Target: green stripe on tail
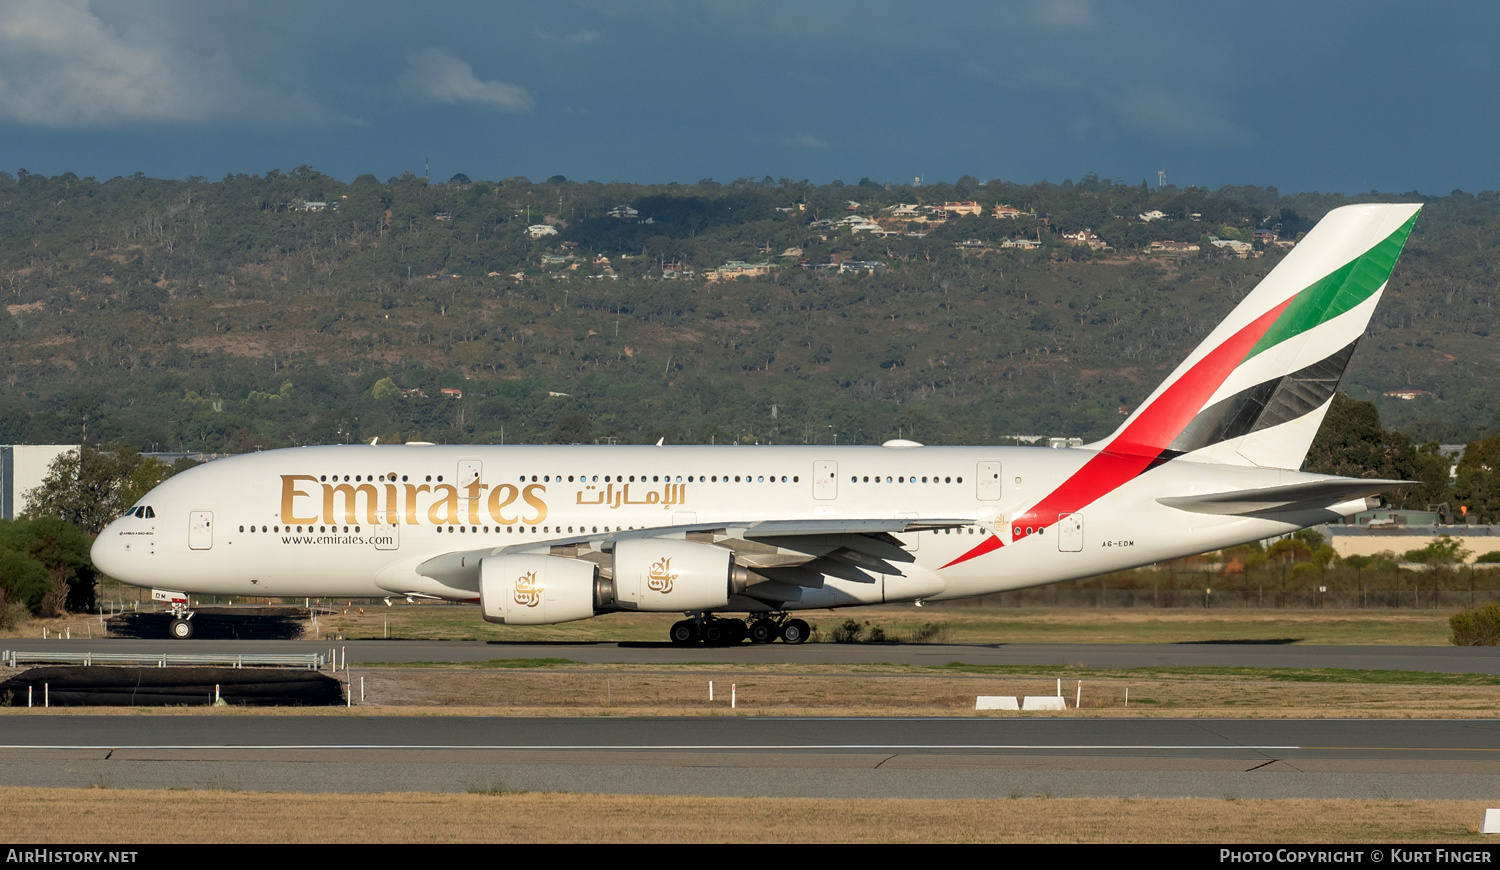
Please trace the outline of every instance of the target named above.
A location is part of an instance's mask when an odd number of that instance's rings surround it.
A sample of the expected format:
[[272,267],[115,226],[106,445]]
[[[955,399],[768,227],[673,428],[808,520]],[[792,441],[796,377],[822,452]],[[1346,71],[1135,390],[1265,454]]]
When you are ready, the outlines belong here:
[[1263,351],[1347,312],[1366,300],[1386,283],[1416,221],[1414,216],[1389,236],[1347,264],[1301,291],[1246,355],[1245,360],[1252,358]]

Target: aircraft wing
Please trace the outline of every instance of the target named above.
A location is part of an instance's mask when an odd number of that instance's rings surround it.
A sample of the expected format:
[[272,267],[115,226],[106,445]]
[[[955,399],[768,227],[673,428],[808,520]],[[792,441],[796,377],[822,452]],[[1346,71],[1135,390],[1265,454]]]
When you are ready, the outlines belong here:
[[1332,477],[1308,482],[1226,492],[1157,498],[1158,503],[1180,510],[1204,514],[1254,516],[1262,514],[1324,509],[1336,504],[1374,495],[1403,486],[1414,485],[1416,481],[1346,478]]
[[753,522],[744,524],[702,523],[576,536],[568,538],[453,551],[430,558],[416,566],[417,573],[452,587],[477,589],[480,559],[496,554],[538,553],[579,559],[596,563],[606,575],[612,570],[610,554],[616,541],[632,538],[674,538],[721,546],[733,552],[737,563],[768,579],[793,586],[819,588],[829,576],[874,584],[877,574],[903,575],[899,565],[912,563],[916,559],[894,535],[974,525],[973,518],[825,519]]

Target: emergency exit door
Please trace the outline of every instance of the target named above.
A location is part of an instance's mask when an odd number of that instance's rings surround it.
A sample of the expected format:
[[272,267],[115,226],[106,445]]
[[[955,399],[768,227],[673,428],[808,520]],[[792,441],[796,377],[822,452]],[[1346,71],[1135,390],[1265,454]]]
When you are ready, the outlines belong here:
[[189,546],[193,550],[206,550],[212,547],[212,533],[213,513],[209,511],[193,511],[190,515]]
[[822,500],[829,500],[837,498],[837,461],[815,461],[813,473],[813,494],[815,499]]
[[1063,552],[1080,552],[1083,548],[1083,517],[1080,513],[1060,514],[1057,525],[1057,537],[1059,550]]

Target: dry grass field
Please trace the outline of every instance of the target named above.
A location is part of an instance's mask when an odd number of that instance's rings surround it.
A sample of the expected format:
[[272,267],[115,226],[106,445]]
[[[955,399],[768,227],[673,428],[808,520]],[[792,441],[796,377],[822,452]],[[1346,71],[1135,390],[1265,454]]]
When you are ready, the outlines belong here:
[[11,841],[28,843],[444,843],[487,842],[682,843],[943,842],[1248,843],[1480,843],[1484,804],[1466,801],[1014,798],[995,800],[798,799],[668,797],[511,792],[467,794],[308,794],[168,790],[154,791],[0,788],[7,807],[6,832]]
[[[353,686],[354,708],[132,708],[123,715],[255,715],[674,716],[918,716],[1027,717],[1458,718],[1490,718],[1500,715],[1500,677],[1477,674],[1280,669],[1176,668],[1114,670],[1079,667],[843,665],[582,665],[559,659],[522,659],[415,666],[360,667],[339,675]],[[1066,711],[1023,712],[975,711],[976,695],[1052,695],[1061,679]],[[121,714],[120,708],[52,708],[47,714]],[[0,707],[0,715],[40,715],[43,709],[26,710],[24,706]]]
[[[1311,644],[1446,645],[1450,642],[1449,610],[1360,609],[1356,610],[1267,609],[1048,608],[976,607],[953,604],[917,608],[904,604],[801,613],[816,629],[813,641],[830,641],[834,629],[848,619],[881,630],[890,640],[909,642],[924,636],[929,643],[1169,643],[1242,641]],[[307,638],[330,639],[402,638],[516,642],[661,642],[679,614],[610,614],[594,619],[549,626],[502,626],[484,622],[475,606],[464,605],[349,602],[323,602],[319,619],[307,625]],[[103,635],[100,618],[74,615],[52,620],[22,619],[9,629],[0,629],[0,638],[41,638],[44,632],[78,638]]]

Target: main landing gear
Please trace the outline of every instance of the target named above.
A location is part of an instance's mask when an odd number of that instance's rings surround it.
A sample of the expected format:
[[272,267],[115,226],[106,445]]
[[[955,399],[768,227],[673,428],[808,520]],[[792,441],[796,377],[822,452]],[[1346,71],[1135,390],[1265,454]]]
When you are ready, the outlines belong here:
[[801,619],[789,619],[787,613],[764,614],[741,619],[716,616],[712,614],[698,614],[673,624],[668,635],[673,645],[686,646],[701,642],[713,646],[736,645],[747,639],[756,644],[771,643],[779,639],[788,644],[803,644],[810,636],[810,625]]

